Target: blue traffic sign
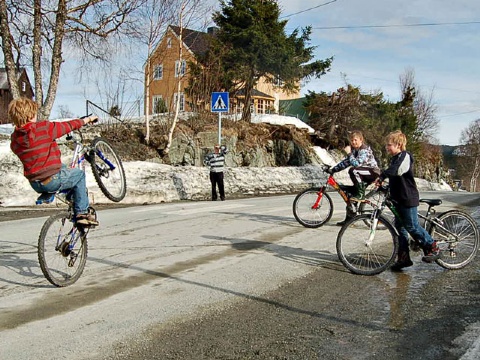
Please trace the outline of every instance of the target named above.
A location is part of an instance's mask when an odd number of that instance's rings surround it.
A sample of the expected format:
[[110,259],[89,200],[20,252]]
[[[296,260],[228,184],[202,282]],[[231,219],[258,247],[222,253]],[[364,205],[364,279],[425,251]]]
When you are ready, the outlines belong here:
[[228,112],[229,110],[229,93],[227,92],[214,92],[212,93],[211,106],[211,112]]

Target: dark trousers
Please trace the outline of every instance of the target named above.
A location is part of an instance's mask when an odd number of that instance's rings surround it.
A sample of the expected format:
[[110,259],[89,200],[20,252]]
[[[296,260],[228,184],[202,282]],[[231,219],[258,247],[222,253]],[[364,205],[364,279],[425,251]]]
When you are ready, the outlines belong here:
[[361,166],[356,168],[352,167],[348,171],[350,178],[356,187],[361,182],[366,182],[364,183],[369,184],[376,180],[380,174],[375,169],[368,167],[363,167]]
[[217,193],[216,188],[218,184],[219,195],[220,193],[220,199],[223,200],[225,199],[224,186],[224,173],[222,172],[210,172],[210,179],[212,187],[212,200],[217,200]]

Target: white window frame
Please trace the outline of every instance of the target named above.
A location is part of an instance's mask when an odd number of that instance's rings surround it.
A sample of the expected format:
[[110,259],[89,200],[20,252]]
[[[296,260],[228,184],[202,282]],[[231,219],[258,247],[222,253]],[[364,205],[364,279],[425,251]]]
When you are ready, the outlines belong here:
[[186,60],[182,60],[181,65],[179,60],[176,60],[175,63],[175,77],[180,77],[185,75],[186,71]]
[[[185,112],[185,96],[183,92],[181,92],[180,95],[180,102],[179,111],[183,112],[184,110]],[[174,104],[173,102],[174,109],[173,109],[175,112],[177,102],[177,98],[179,93],[174,93]]]
[[278,74],[275,78],[274,84],[276,87],[280,87],[284,86],[285,83],[284,82],[280,77]]
[[155,111],[157,107],[156,104],[158,101],[162,100],[166,103],[164,104],[167,105],[165,100],[164,100],[162,95],[153,95],[152,98],[152,114],[160,114]]
[[153,80],[159,80],[163,79],[163,64],[158,64],[160,65],[155,65],[153,71]]
[[171,48],[172,46],[172,38],[168,37],[170,38],[167,38],[167,48]]

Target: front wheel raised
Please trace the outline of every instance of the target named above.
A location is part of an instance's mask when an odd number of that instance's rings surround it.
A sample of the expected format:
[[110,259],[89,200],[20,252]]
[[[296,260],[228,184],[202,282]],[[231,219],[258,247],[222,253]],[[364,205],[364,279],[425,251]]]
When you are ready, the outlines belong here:
[[126,181],[124,169],[121,160],[111,145],[103,138],[97,137],[92,141],[93,155],[91,159],[92,172],[97,183],[100,189],[105,196],[112,201],[117,202],[121,201],[126,196]]
[[[356,274],[363,275],[373,275],[381,273],[392,265],[395,259],[398,249],[398,236],[393,226],[387,218],[380,216],[376,222],[372,218],[372,214],[363,214],[355,217],[343,225],[338,235],[336,245],[337,253],[341,262],[347,269]],[[375,229],[372,227],[377,221]]]
[[317,228],[329,221],[333,213],[333,203],[331,197],[321,188],[316,187],[304,190],[295,197],[293,204],[293,213],[296,220],[305,227],[310,228]]

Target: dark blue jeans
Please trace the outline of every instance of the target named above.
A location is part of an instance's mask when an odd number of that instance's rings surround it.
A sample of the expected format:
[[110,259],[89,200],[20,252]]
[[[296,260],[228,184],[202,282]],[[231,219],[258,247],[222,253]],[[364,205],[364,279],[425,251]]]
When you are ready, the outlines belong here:
[[52,181],[45,185],[43,185],[38,181],[34,181],[30,182],[32,188],[39,193],[47,192],[52,193],[64,190],[72,189],[74,205],[74,215],[87,213],[89,202],[86,186],[85,172],[77,168],[68,168],[63,164],[60,172],[54,175]]
[[401,221],[395,218],[395,227],[398,231],[400,235],[399,238],[399,251],[408,252],[409,250],[408,239],[408,235],[409,235],[420,243],[422,247],[429,246],[433,243],[433,239],[423,227],[421,227],[418,221],[418,207],[405,207],[400,205],[396,205],[396,209],[401,217]]

